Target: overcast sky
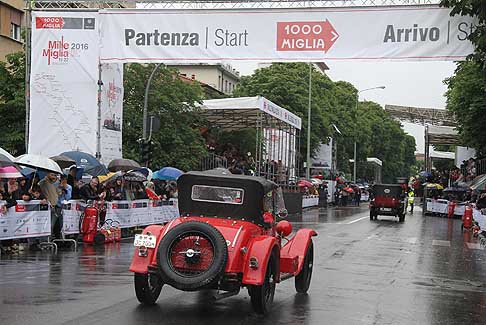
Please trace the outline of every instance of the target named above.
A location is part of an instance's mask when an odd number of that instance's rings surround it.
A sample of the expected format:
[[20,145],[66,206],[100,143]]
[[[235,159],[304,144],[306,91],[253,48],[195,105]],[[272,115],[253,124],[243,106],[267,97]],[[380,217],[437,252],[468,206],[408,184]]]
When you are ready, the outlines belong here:
[[[333,81],[343,80],[352,83],[358,90],[380,86],[385,86],[385,89],[372,90],[360,93],[360,101],[369,100],[377,102],[382,105],[389,104],[408,106],[436,108],[445,108],[445,99],[444,94],[447,89],[443,82],[445,78],[452,76],[455,69],[455,63],[451,62],[387,62],[326,62],[330,69],[326,72]],[[417,152],[424,153],[424,131],[422,126],[407,123],[403,123],[406,131],[415,137],[417,144]],[[250,74],[258,67],[258,63],[249,63],[234,62],[230,63],[244,75]]]

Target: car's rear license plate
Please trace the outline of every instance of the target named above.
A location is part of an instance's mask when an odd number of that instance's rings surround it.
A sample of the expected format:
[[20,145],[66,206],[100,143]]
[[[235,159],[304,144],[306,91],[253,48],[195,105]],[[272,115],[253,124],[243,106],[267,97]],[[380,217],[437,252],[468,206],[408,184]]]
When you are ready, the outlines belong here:
[[387,211],[388,212],[392,210],[391,208],[381,208],[382,211]]
[[156,237],[152,235],[135,234],[134,246],[136,247],[140,247],[155,248],[156,246]]

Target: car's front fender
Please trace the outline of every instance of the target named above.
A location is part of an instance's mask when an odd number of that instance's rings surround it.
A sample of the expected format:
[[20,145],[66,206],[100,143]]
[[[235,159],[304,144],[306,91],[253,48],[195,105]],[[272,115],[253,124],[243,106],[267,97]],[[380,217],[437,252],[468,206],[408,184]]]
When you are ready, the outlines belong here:
[[[280,253],[278,243],[276,237],[266,236],[259,236],[254,238],[249,246],[245,261],[242,283],[246,285],[261,285],[264,281],[268,262],[272,254],[275,254],[277,269],[277,276],[276,281],[278,282],[280,273],[279,268],[280,257],[279,254]],[[250,259],[256,259],[258,267],[250,267]]]
[[305,255],[310,244],[313,236],[317,236],[317,234],[314,230],[305,228],[297,231],[297,232],[285,245],[281,250],[281,256],[286,256],[284,257],[290,258],[298,256],[298,265],[294,275],[298,275],[302,269],[304,261]]

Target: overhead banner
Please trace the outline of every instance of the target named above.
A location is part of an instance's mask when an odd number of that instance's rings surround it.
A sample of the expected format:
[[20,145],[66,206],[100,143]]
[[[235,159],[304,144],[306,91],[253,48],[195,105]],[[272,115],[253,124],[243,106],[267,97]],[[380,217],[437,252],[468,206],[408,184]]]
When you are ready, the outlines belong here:
[[96,154],[98,69],[99,49],[98,14],[94,12],[33,12],[32,39],[32,57],[30,91],[29,153],[40,154],[47,156],[53,156],[65,151],[78,150],[92,154]]
[[114,159],[122,158],[122,141],[123,99],[123,64],[115,63],[101,65],[102,77],[101,118],[102,123],[101,128],[101,162],[107,166]]
[[368,7],[340,8],[217,10],[173,10],[107,9],[100,12],[101,62],[211,62],[225,60],[279,61],[384,60],[462,60],[473,51],[473,45],[466,39],[475,24],[471,17],[450,17],[450,9],[433,6],[403,6],[399,7]]

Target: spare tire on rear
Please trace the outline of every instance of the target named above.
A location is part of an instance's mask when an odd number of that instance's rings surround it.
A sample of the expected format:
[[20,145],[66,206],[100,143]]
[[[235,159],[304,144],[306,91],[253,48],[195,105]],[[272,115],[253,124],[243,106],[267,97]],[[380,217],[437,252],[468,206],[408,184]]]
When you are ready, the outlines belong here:
[[207,223],[196,221],[188,221],[180,224],[171,229],[162,239],[159,245],[157,256],[157,260],[163,282],[181,290],[192,291],[210,287],[216,283],[224,272],[228,257],[227,245],[224,237],[216,228]]

